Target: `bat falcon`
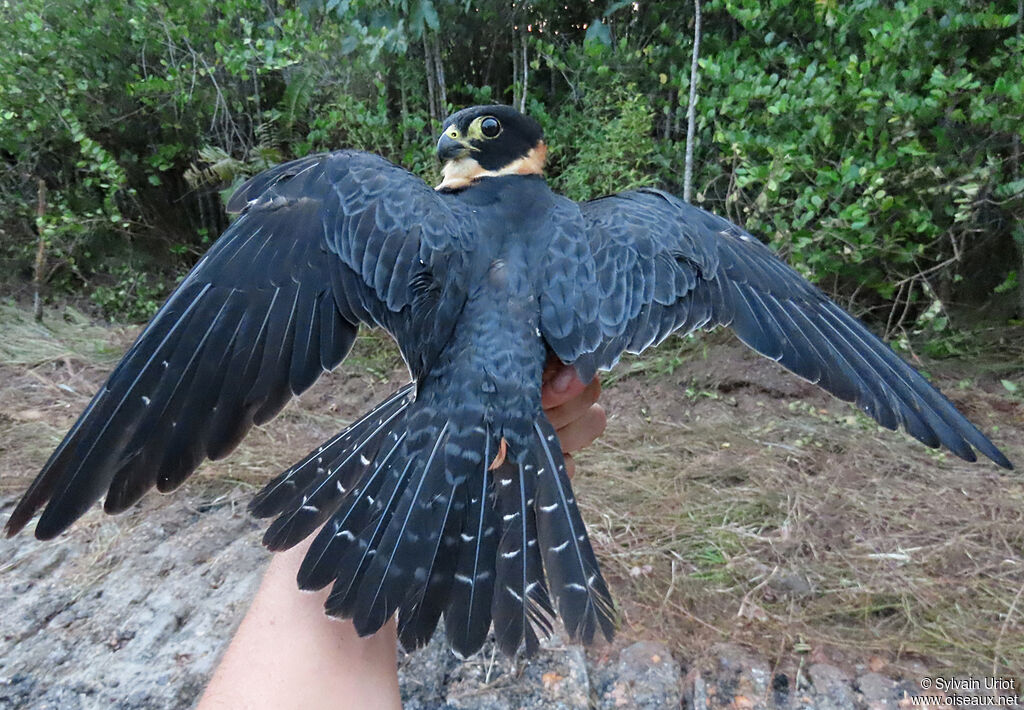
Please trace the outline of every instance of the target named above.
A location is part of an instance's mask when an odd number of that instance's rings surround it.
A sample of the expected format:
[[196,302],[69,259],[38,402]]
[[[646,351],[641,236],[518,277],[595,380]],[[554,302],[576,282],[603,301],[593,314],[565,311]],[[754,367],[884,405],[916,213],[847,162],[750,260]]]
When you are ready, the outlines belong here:
[[584,382],[615,365],[624,352],[640,353],[672,334],[728,325],[746,345],[862,410],[888,429],[903,428],[922,442],[974,462],[976,451],[1008,469],[1009,460],[914,368],[745,230],[658,189],[638,189],[578,204],[552,191],[543,177],[546,148],[539,123],[507,106],[480,106],[459,111],[446,120],[436,147],[445,179],[433,189],[407,171],[375,155],[349,149],[301,158],[256,175],[238,189],[227,206],[240,214],[160,308],[44,466],[7,521],[7,535],[20,531],[41,508],[34,535],[47,540],[61,533],[102,496],[107,513],[123,512],[153,486],[164,492],[177,488],[204,460],[225,457],[255,424],[267,423],[287,402],[345,359],[361,325],[383,327],[395,338],[413,381],[269,483],[250,504],[255,516],[275,518],[263,540],[271,550],[286,550],[319,529],[297,576],[302,589],[333,587],[325,606],[329,615],[352,619],[360,635],[372,634],[397,612],[400,638],[406,648],[423,646],[444,616],[448,643],[462,657],[478,651],[492,627],[503,652],[532,651],[559,615],[573,641],[613,636],[614,608],[576,503],[556,434],[541,408],[542,371],[549,356],[575,367]]

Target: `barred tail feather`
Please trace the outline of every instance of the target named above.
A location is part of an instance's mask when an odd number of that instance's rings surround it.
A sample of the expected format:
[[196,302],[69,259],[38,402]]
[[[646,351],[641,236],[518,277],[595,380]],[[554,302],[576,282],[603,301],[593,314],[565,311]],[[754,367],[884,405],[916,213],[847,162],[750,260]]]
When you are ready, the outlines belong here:
[[[422,528],[416,534],[419,543],[411,545],[407,557],[413,560],[426,560],[424,586],[414,585],[399,609],[399,638],[407,651],[421,647],[429,641],[450,596],[459,552],[460,537],[468,505],[464,491],[468,477],[489,465],[487,454],[489,433],[480,423],[484,412],[475,408],[465,407],[450,419],[448,437],[444,449],[444,481],[439,487],[439,493],[432,494],[429,506],[444,507],[441,525],[437,525],[432,516],[424,514],[418,517]],[[421,571],[418,567],[413,576],[418,580]]]
[[551,583],[551,589],[558,601],[558,609],[570,638],[589,645],[598,629],[610,641],[614,633],[614,607],[608,588],[602,576],[576,503],[567,474],[563,457],[554,429],[544,416],[540,416],[534,425],[541,462],[538,474],[536,509],[538,534],[546,571]]
[[445,625],[449,645],[458,656],[465,658],[475,653],[482,647],[491,625],[491,602],[494,590],[495,566],[498,547],[499,517],[495,506],[493,478],[489,467],[494,455],[491,436],[488,431],[484,444],[484,454],[476,476],[472,476],[464,490],[467,505],[452,586],[445,611]]
[[[311,545],[300,567],[297,580],[300,588],[306,590],[319,590],[334,581],[335,585],[327,602],[327,613],[336,616],[344,615],[335,606],[338,587],[342,582],[341,574],[346,570],[352,570],[351,578],[358,574],[369,551],[371,542],[366,539],[366,530],[377,521],[378,528],[382,527],[381,518],[386,522],[388,518],[380,513],[382,501],[386,502],[385,510],[389,513],[391,504],[402,494],[411,462],[400,462],[397,455],[404,443],[406,432],[399,435],[392,432],[373,466],[373,471],[349,492],[342,506],[321,530]],[[356,555],[361,555],[356,561],[351,560]]]
[[[386,425],[396,411],[404,411],[414,398],[414,383],[408,383],[347,428],[320,446],[269,483],[254,497],[249,506],[250,512],[255,516],[261,518],[271,517],[289,510],[312,486],[321,484],[326,470],[362,446],[365,451],[368,439]],[[364,455],[371,457],[375,452],[363,451]]]
[[495,473],[498,508],[501,514],[502,530],[496,561],[496,577],[492,608],[495,638],[500,649],[507,655],[513,656],[521,645],[525,643],[525,652],[532,655],[538,647],[538,629],[546,636],[551,633],[554,613],[548,594],[539,550],[537,544],[537,526],[534,511],[534,487],[537,469],[531,464],[505,462]]
[[458,543],[465,501],[459,489],[458,500],[459,511],[452,510],[446,517],[445,526],[434,546],[436,551],[428,568],[425,586],[411,589],[409,594],[399,608],[398,619],[398,637],[405,651],[416,650],[426,645],[433,635],[451,592],[457,559]]
[[304,539],[336,512],[349,492],[364,475],[388,434],[402,427],[405,413],[413,398],[412,384],[401,389],[343,432],[312,452],[307,457],[277,478],[257,495],[249,507],[257,517],[279,516],[264,535],[263,542],[271,551],[286,550]]
[[[424,584],[427,580],[422,558],[417,559],[415,553],[420,551],[422,537],[430,530],[440,530],[443,526],[441,518],[442,512],[447,510],[451,498],[442,494],[441,485],[445,483],[443,450],[447,439],[449,423],[445,422],[438,431],[435,427],[423,427],[430,416],[424,409],[417,412],[420,422],[410,420],[410,430],[417,433],[430,432],[433,442],[424,458],[412,457],[413,471],[400,501],[368,566],[360,579],[352,615],[357,632],[361,635],[374,634],[395,612],[411,586]],[[415,444],[407,446],[406,453],[420,450]]]

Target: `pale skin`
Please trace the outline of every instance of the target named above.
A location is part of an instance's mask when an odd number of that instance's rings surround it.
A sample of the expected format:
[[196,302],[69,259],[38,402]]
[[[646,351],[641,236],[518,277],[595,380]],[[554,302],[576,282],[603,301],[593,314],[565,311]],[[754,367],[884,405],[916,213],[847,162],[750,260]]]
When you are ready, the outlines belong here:
[[[331,619],[324,614],[323,605],[330,588],[314,593],[297,590],[295,577],[312,536],[295,548],[274,556],[249,609],[198,704],[196,710],[310,710],[348,708],[401,708],[396,666],[397,656],[396,628],[394,618],[373,636],[360,639],[351,622]],[[596,378],[587,386],[579,380],[574,368],[555,362],[548,365],[543,377],[542,406],[556,430],[565,453],[570,477],[576,470],[570,453],[588,447],[605,429],[606,415],[598,400],[601,385]]]

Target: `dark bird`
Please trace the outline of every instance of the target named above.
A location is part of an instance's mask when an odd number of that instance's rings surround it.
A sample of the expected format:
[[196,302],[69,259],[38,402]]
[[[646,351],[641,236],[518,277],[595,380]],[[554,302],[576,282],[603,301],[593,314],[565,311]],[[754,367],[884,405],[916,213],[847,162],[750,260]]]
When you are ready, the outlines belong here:
[[623,352],[639,353],[674,333],[729,325],[748,346],[866,412],[889,430],[901,426],[920,441],[974,462],[976,449],[1005,469],[1012,466],[1005,456],[912,367],[745,230],[657,189],[635,190],[579,204],[552,192],[542,175],[546,150],[539,124],[508,107],[486,106],[461,110],[446,121],[437,147],[445,178],[436,190],[381,157],[349,150],[298,159],[251,178],[233,196],[228,209],[241,213],[156,314],[42,469],[6,523],[8,536],[18,532],[45,505],[34,532],[42,540],[59,535],[104,494],[107,513],[124,511],[155,485],[161,492],[177,488],[204,459],[225,457],[255,424],[262,424],[348,354],[360,324],[384,327],[395,338],[414,381],[264,487],[250,506],[257,517],[276,517],[263,540],[273,551],[289,548],[321,527],[301,567],[298,584],[307,590],[333,585],[326,613],[352,619],[360,634],[372,634],[398,611],[400,640],[410,649],[426,643],[443,614],[450,647],[463,656],[479,650],[491,626],[504,652],[532,651],[559,613],[572,640],[613,634],[613,605],[575,501],[555,431],[541,410],[541,373],[550,354],[575,367],[584,382],[615,365]]

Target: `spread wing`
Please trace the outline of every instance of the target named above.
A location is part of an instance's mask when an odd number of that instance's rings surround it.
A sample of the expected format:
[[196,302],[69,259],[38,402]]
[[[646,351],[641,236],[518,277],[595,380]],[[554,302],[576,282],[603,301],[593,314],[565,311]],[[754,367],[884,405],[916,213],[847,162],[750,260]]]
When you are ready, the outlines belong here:
[[[844,400],[853,402],[887,429],[901,427],[930,447],[944,445],[965,460],[975,461],[974,448],[1005,468],[1013,468],[1007,458],[934,387],[871,332],[780,260],[758,240],[727,221],[659,191],[641,189],[581,204],[575,217],[568,211],[561,218],[561,232],[556,232],[548,281],[562,284],[559,297],[543,304],[541,329],[550,346],[563,361],[575,363],[584,381],[615,364],[623,352],[638,353],[673,333],[721,325],[730,326],[745,344]],[[584,229],[586,240],[572,239],[567,235]]]
[[194,268],[150,322],[51,457],[12,514],[5,529],[10,536],[25,526],[37,510],[46,505],[35,532],[41,540],[57,536],[104,494],[107,512],[123,511],[154,485],[164,492],[178,486],[206,458],[219,458],[232,451],[252,426],[273,418],[292,396],[308,388],[322,372],[336,367],[349,351],[360,322],[383,325],[402,340],[411,367],[430,355],[430,343],[412,334],[437,332],[422,322],[446,323],[439,286],[457,278],[464,226],[452,202],[409,173],[374,155],[344,151],[305,158],[272,169],[243,184],[228,208],[243,212]]

